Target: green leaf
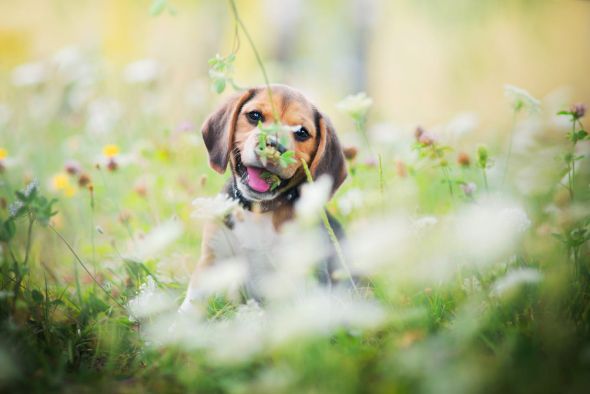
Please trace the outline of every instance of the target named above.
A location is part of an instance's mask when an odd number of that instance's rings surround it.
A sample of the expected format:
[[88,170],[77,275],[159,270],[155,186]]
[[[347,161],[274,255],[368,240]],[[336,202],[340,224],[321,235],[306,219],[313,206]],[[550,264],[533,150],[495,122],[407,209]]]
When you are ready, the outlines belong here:
[[11,240],[14,236],[16,232],[16,226],[13,219],[8,219],[7,221],[3,222],[1,226],[0,227],[0,241],[5,242],[7,242]]
[[36,304],[40,304],[44,301],[44,297],[43,294],[39,291],[35,289],[31,292],[31,296],[34,302],[38,303]]
[[571,116],[573,115],[572,112],[568,111],[560,111],[556,114],[559,115],[564,115]]
[[161,14],[167,6],[167,0],[154,0],[151,5],[149,11],[151,16],[157,16]]
[[282,167],[286,167],[291,164],[292,164],[298,161],[294,158],[295,152],[290,150],[283,153],[280,158],[280,164]]
[[225,79],[215,79],[213,82],[213,86],[214,90],[217,94],[221,94],[225,89],[226,85],[226,83]]

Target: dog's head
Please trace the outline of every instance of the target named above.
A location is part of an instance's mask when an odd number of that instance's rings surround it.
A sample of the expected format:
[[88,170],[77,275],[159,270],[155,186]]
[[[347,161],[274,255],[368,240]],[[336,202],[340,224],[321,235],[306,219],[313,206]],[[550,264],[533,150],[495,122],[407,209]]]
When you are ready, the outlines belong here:
[[[273,105],[267,87],[253,88],[231,97],[206,120],[202,128],[203,137],[209,154],[209,165],[219,173],[224,173],[229,162],[231,167],[237,188],[246,199],[256,202],[270,201],[305,181],[306,177],[301,162],[301,158],[306,162],[314,179],[323,174],[329,175],[333,182],[332,193],[336,190],[346,178],[347,174],[344,156],[334,129],[329,119],[320,112],[299,92],[289,87],[281,85],[271,85]],[[266,139],[265,153],[261,154],[261,144],[259,123],[267,127],[274,123],[273,107],[286,135],[281,136],[269,134]],[[295,161],[287,165],[280,163],[279,156],[287,150],[295,152]]]

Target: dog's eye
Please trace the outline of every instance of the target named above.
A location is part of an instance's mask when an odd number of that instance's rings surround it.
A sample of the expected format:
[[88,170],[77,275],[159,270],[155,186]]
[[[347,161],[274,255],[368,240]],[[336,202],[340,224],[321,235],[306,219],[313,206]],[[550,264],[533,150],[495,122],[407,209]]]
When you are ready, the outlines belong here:
[[307,129],[303,127],[301,127],[294,132],[294,137],[297,141],[302,142],[310,138],[310,135]]
[[264,118],[262,114],[258,111],[251,111],[246,114],[246,115],[248,119],[252,122],[256,124],[259,122],[264,122]]

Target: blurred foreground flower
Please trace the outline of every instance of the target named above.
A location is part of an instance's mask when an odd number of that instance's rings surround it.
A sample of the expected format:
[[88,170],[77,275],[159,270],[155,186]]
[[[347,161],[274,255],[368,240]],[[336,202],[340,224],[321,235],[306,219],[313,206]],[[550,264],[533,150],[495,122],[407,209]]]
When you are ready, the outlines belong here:
[[150,83],[155,81],[159,75],[161,71],[161,67],[157,61],[153,59],[142,59],[127,65],[124,70],[124,78],[127,83],[133,84],[146,83],[144,84]]
[[135,321],[151,317],[163,312],[169,311],[176,306],[174,298],[165,291],[158,289],[157,285],[152,276],[147,276],[147,281],[143,284],[142,284],[138,295],[129,301],[127,308],[130,314],[130,320]]
[[367,113],[373,102],[374,101],[363,92],[361,92],[355,95],[350,95],[346,97],[341,101],[337,104],[337,108],[350,116],[357,122],[361,122],[365,118]]
[[42,83],[46,80],[47,75],[45,66],[41,63],[28,63],[17,67],[13,70],[12,75],[12,84],[18,87],[34,86],[38,85]]
[[223,220],[227,214],[231,212],[234,209],[238,207],[237,201],[232,199],[226,194],[219,194],[213,198],[196,198],[192,203],[194,210],[191,217],[199,219],[212,219]]
[[503,296],[513,291],[520,286],[524,284],[535,284],[539,282],[543,279],[542,273],[535,269],[531,268],[520,268],[511,271],[494,283],[491,294],[497,296]]
[[512,250],[524,232],[530,227],[531,223],[525,211],[520,207],[514,204],[496,201],[483,201],[476,206],[467,207],[457,215],[455,226],[455,245],[460,248],[462,254],[472,259],[475,264],[483,264],[501,258]]
[[333,180],[327,175],[322,175],[312,183],[305,183],[301,189],[301,198],[295,203],[295,209],[297,217],[306,223],[312,223],[320,219],[320,214],[328,200],[330,196]]
[[183,226],[178,220],[171,220],[164,223],[151,230],[148,234],[136,243],[132,256],[140,261],[156,258],[171,244],[181,236],[183,232]]
[[523,109],[528,111],[530,113],[537,113],[540,109],[541,101],[535,98],[527,91],[521,88],[512,85],[506,84],[504,87],[504,91],[505,95],[510,101],[514,111],[518,112]]

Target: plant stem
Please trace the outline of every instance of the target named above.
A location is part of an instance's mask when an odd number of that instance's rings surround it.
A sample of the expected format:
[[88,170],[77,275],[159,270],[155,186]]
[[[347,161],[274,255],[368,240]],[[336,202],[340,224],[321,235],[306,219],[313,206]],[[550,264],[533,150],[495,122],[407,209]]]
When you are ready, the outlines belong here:
[[384,195],[384,178],[383,173],[382,158],[381,154],[378,154],[378,163],[379,181],[380,191],[382,199],[383,199]]
[[63,236],[59,231],[57,231],[53,225],[49,224],[49,228],[61,239],[79,263],[91,278],[103,292],[119,306],[123,309],[126,307],[123,305],[110,294],[99,282],[95,277],[89,270],[76,252],[71,245]]
[[446,168],[447,167],[441,167],[442,172],[445,179],[448,184],[449,188],[450,195],[453,200],[454,198],[454,194],[452,184],[449,173],[448,172]]
[[509,143],[508,148],[502,180],[501,186],[502,185],[503,187],[507,174],[512,151],[513,139],[516,125],[516,121],[519,110],[520,109],[514,109],[513,114],[511,131],[510,132]]
[[569,179],[569,192],[572,203],[574,200],[574,196],[575,174],[575,165],[576,145],[575,132],[576,120],[577,119],[573,118],[572,123],[572,139],[573,143],[572,148],[572,154],[570,166],[571,169]]
[[29,221],[27,233],[27,237],[25,253],[25,257],[23,261],[23,265],[26,266],[28,262],[29,258],[32,241],[32,235],[33,227],[35,220],[34,215],[33,217],[31,213],[29,213],[28,217]]
[[235,22],[240,26],[246,37],[254,54],[259,67],[263,76],[264,81],[267,88],[267,91],[271,105],[273,116],[276,122],[279,122],[279,116],[274,104],[271,87],[268,76],[261,57],[248,31],[240,17],[234,0],[229,0],[230,6],[232,10],[234,17]]
[[489,194],[489,190],[487,176],[486,169],[484,168],[482,168],[482,173],[484,185],[486,192],[486,194]]
[[[339,260],[347,275],[356,294],[358,295],[360,294],[352,276],[352,274],[345,260],[344,254],[341,247],[340,243],[332,227],[329,222],[328,216],[325,209],[322,208],[320,215],[323,222],[323,224],[327,231],[330,239],[334,247]],[[304,169],[307,179],[308,183],[313,183],[314,181],[306,162],[301,158],[302,165]]]

